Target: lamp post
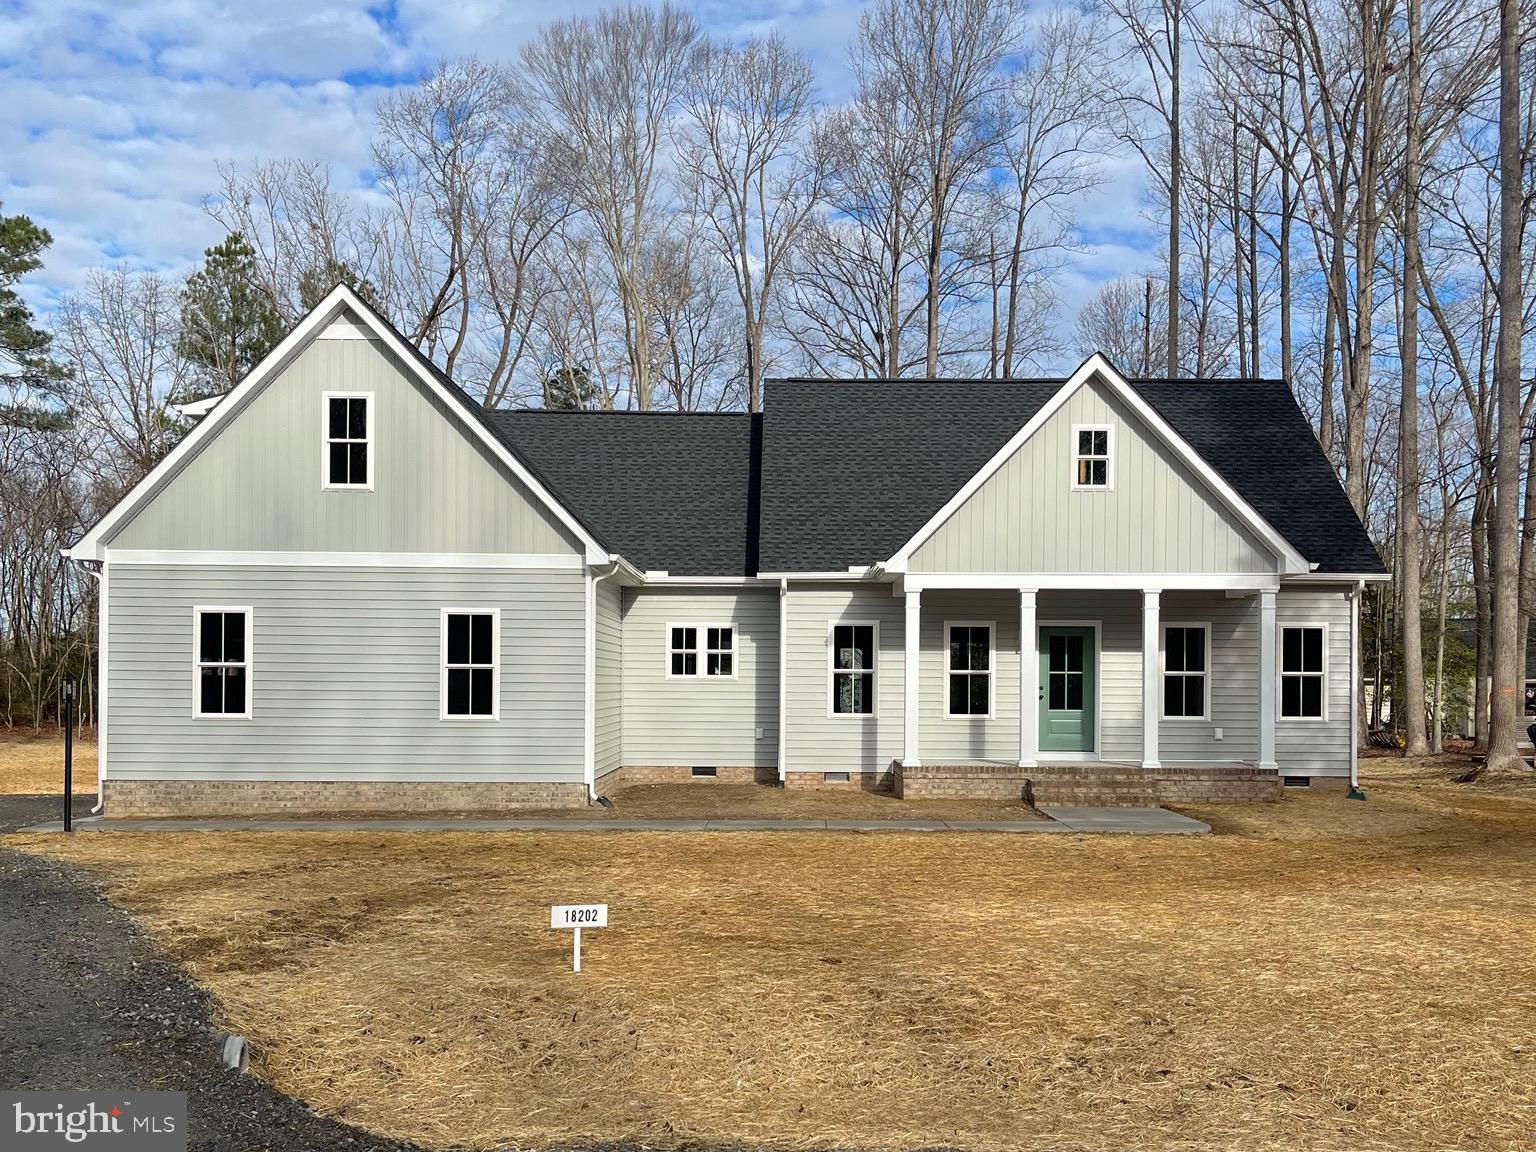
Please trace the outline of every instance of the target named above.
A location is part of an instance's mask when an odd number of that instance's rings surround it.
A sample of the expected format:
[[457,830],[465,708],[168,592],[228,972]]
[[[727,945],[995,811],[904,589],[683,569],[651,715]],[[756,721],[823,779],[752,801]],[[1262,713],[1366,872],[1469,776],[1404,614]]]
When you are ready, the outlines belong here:
[[76,689],[76,681],[72,678],[67,678],[63,685],[64,726],[65,730],[64,763],[64,803],[63,826],[66,833],[73,832],[72,799],[72,776],[74,709]]

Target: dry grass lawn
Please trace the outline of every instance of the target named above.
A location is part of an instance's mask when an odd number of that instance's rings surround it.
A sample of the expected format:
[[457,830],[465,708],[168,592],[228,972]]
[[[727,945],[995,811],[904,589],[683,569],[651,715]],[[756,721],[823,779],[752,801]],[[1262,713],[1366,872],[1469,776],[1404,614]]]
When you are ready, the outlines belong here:
[[[28,795],[61,794],[63,790],[63,737],[49,730],[39,735],[13,732],[0,735],[0,795]],[[94,793],[96,789],[96,744],[79,738],[78,733],[74,750],[73,793]]]
[[[263,1074],[318,1109],[395,1136],[480,1147],[630,1137],[665,1146],[695,1140],[876,1147],[1325,1149],[1530,1147],[1536,1129],[1536,789],[1450,785],[1446,767],[1374,762],[1365,805],[1334,795],[1289,793],[1278,806],[1199,810],[1220,834],[1197,838],[811,833],[95,834],[0,841],[73,859],[92,871],[221,1002],[232,1026],[264,1046]],[[613,927],[587,933],[583,975],[569,973],[569,936],[547,929],[551,902],[608,901]]]

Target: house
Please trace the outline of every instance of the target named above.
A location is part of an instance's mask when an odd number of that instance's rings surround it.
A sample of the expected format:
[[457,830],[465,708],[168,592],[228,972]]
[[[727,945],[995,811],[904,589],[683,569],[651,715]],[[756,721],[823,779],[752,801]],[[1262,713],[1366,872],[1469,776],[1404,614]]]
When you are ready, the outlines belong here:
[[1177,800],[1273,796],[1278,784],[1345,783],[1353,773],[1359,591],[1385,571],[1284,382],[1128,381],[1097,355],[1064,381],[771,382],[764,416],[483,411],[349,289],[338,287],[67,555],[100,575],[101,785],[108,816],[358,809],[490,809],[583,804],[627,781],[718,779],[830,788],[893,785],[904,796],[1019,795],[1024,786],[1077,798]]

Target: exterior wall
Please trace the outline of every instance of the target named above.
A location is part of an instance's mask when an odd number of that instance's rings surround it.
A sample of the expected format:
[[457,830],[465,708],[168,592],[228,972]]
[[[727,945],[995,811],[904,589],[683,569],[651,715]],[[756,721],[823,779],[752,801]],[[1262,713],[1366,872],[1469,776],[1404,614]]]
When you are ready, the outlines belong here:
[[[625,588],[623,599],[623,765],[691,768],[695,766],[776,767],[778,742],[778,589],[765,587],[734,590],[687,588]],[[735,678],[668,678],[668,626],[672,624],[731,624],[736,630]]]
[[[1108,389],[1091,382],[1074,394],[910,559],[913,572],[1269,572],[1275,569],[1272,555],[1180,460]],[[1073,424],[1112,424],[1113,489],[1109,491],[1073,491]]]
[[[1235,760],[1258,761],[1259,605],[1258,594],[1229,599],[1221,592],[1163,592],[1159,614],[1162,623],[1205,623],[1210,627],[1207,721],[1163,718],[1159,723],[1159,760],[1165,763],[1229,762]],[[1218,727],[1223,739],[1214,738]]]
[[[114,564],[109,581],[108,780],[583,782],[583,717],[584,577],[580,571],[346,567],[206,567]],[[440,719],[441,611],[443,607],[500,608],[500,716],[497,721]],[[193,605],[251,606],[251,719],[193,718]]]
[[[1349,775],[1353,734],[1351,725],[1350,628],[1350,609],[1346,586],[1283,586],[1277,599],[1277,625],[1319,623],[1327,624],[1326,689],[1326,720],[1289,720],[1278,717],[1278,688],[1277,696],[1276,759],[1282,774]],[[1277,671],[1282,657],[1277,644]]]
[[[474,440],[460,417],[444,408],[377,342],[358,339],[317,339],[304,349],[207,442],[108,543],[115,548],[151,550],[304,551],[572,554],[578,545],[558,519]],[[375,396],[372,490],[325,490],[321,485],[323,392],[368,392]]]
[[[789,583],[787,613],[787,697],[786,767],[789,773],[812,772],[886,773],[903,751],[903,720],[904,602],[887,585],[801,584]],[[831,716],[830,709],[829,624],[834,621],[877,622],[876,714],[869,717]]]
[[1037,622],[1042,625],[1069,622],[1099,622],[1099,757],[1104,760],[1140,761],[1142,752],[1141,710],[1141,597],[1139,592],[1112,591],[1042,591],[1037,594]]
[[[920,756],[924,761],[1017,760],[1019,709],[1019,598],[1016,592],[974,591],[925,591],[922,596],[922,625],[920,635]],[[947,718],[947,660],[945,626],[949,622],[993,623],[993,711],[990,719]]]
[[614,579],[608,578],[596,585],[596,652],[594,777],[599,778],[618,769],[622,765],[623,737],[623,627],[622,623],[623,589]]
[[584,807],[588,797],[582,783],[423,781],[416,782],[255,780],[110,780],[106,782],[106,813],[112,819],[202,816],[212,817],[330,813],[500,812],[535,809]]

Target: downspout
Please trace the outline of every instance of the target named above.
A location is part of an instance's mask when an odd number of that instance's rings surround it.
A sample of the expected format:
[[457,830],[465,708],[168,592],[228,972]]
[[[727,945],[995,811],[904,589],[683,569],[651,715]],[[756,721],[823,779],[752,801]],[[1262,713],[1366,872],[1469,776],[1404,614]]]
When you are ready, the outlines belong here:
[[615,575],[619,568],[616,558],[611,557],[607,569],[599,576],[589,564],[585,584],[585,663],[584,692],[585,699],[584,720],[584,776],[590,804],[598,801],[595,784],[595,702],[597,669],[596,662],[596,589],[599,582]]
[[93,569],[86,562],[69,557],[66,549],[65,556],[97,580],[98,588],[98,665],[96,681],[98,696],[96,713],[97,729],[97,803],[91,810],[91,815],[98,815],[104,810],[104,777],[107,755],[107,722],[108,590],[106,565],[103,561],[99,568]]
[[1347,798],[1365,801],[1365,795],[1359,788],[1358,768],[1359,764],[1358,721],[1360,665],[1359,654],[1359,624],[1360,602],[1365,586],[1363,581],[1358,581],[1348,594],[1350,605],[1350,668],[1351,672],[1350,693],[1350,789]]
[[781,578],[779,582],[779,640],[778,663],[778,773],[780,788],[784,787],[787,782],[786,746],[787,740],[787,704],[786,697],[788,673],[787,664],[787,579]]

